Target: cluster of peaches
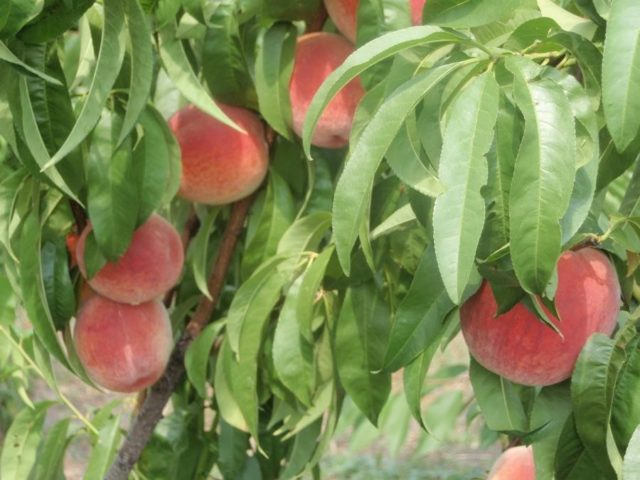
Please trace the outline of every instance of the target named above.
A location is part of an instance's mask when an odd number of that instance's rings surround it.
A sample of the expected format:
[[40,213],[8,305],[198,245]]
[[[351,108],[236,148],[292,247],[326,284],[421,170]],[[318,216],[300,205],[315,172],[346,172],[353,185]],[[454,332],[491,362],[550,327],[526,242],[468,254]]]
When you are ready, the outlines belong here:
[[[143,389],[156,382],[166,368],[173,342],[168,313],[159,298],[178,281],[183,265],[183,246],[179,235],[169,223],[156,214],[135,232],[129,249],[116,263],[109,263],[87,282],[95,292],[82,304],[78,313],[74,336],[78,355],[87,372],[96,383],[113,391],[131,392]],[[558,263],[558,280],[555,302],[559,320],[543,307],[562,335],[540,322],[522,303],[500,315],[490,284],[485,281],[477,293],[461,307],[462,333],[473,357],[486,368],[510,380],[524,385],[541,386],[557,383],[570,377],[580,351],[592,333],[612,334],[619,310],[620,288],[615,270],[605,255],[592,247],[563,253]],[[175,113],[168,122],[181,148],[182,174],[179,195],[189,201],[210,205],[225,205],[250,195],[263,183],[269,165],[269,149],[262,120],[253,112],[236,106],[219,104],[224,113],[246,133],[236,131],[190,105]],[[298,38],[289,88],[293,131],[300,136],[307,109],[322,82],[355,50],[357,0],[324,0],[328,13],[342,35],[324,32],[308,33]],[[365,91],[356,78],[338,93],[323,112],[312,138],[312,144],[325,148],[340,148],[347,145],[356,108]],[[517,447],[506,452],[496,465],[490,478],[535,478],[531,448]],[[78,264],[85,278],[84,245],[90,230],[89,226],[80,237],[77,247]],[[425,0],[408,0],[414,24],[419,24]]]

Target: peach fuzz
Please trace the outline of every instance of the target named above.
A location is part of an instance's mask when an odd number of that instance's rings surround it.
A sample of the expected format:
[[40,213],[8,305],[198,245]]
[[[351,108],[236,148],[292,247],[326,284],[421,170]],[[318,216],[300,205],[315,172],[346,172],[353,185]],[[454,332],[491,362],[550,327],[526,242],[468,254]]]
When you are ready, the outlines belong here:
[[74,333],[74,342],[78,356],[87,373],[98,385],[115,392],[128,393],[139,391],[153,385],[162,375],[168,362],[173,346],[172,330],[168,314],[162,303],[156,300],[135,306],[114,302],[99,295],[93,295],[83,305],[78,313]]
[[[292,74],[289,87],[292,112],[293,129],[297,135],[301,136],[306,113],[313,97],[323,82],[353,51],[353,46],[341,36],[324,32],[317,32],[298,37]],[[312,143],[317,146],[328,148],[341,148],[348,144],[354,115],[358,104],[364,93],[360,80],[355,78],[345,86],[329,103],[320,117],[312,138]]]
[[225,114],[246,133],[240,132],[222,123],[191,105],[177,111],[169,120],[169,125],[180,146],[182,163],[182,175],[179,196],[189,201],[210,205],[224,205],[246,197],[257,190],[267,174],[269,159],[269,153],[263,124],[256,114],[246,109],[217,103]]
[[519,384],[534,386],[543,386],[558,383],[570,377],[581,349],[592,334],[598,332],[610,335],[614,330],[620,307],[620,287],[615,270],[605,255],[594,248],[585,248],[574,252],[569,251],[562,254],[557,264],[558,280],[555,303],[560,320],[556,319],[547,309],[547,314],[562,333],[563,338],[541,321],[522,304],[518,304],[508,312],[496,317],[497,306],[489,283],[485,281],[477,293],[463,305],[460,312],[462,332],[471,354],[479,363],[489,370]]
[[[97,293],[114,301],[136,305],[158,297],[175,285],[180,276],[184,261],[183,245],[180,236],[171,224],[157,214],[153,214],[145,223],[134,232],[130,245],[122,257],[115,262],[108,263],[92,278],[88,280],[89,285]],[[84,253],[86,239],[91,230],[91,226],[87,226],[80,237],[77,247],[77,257],[81,272],[86,279],[87,277]]]
[[[359,0],[325,0],[325,5],[330,17],[340,32],[352,42],[355,43],[356,39],[357,25],[357,12],[359,4]],[[413,25],[420,25],[422,22],[422,13],[426,0],[408,0],[410,8],[412,21]]]
[[533,452],[531,446],[518,446],[507,449],[502,453],[493,466],[488,476],[487,480],[536,480],[535,468]]

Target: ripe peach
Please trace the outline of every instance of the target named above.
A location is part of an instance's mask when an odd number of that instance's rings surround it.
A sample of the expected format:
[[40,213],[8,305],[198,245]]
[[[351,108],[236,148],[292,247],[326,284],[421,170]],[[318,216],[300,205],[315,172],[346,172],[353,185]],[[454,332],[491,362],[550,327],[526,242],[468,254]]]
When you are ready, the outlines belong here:
[[615,326],[620,306],[620,287],[615,270],[604,254],[594,248],[585,248],[574,252],[570,251],[563,253],[558,262],[558,284],[554,304],[561,320],[555,319],[547,309],[546,314],[557,326],[563,337],[544,324],[522,304],[518,304],[508,312],[496,317],[497,306],[489,284],[485,281],[478,292],[462,306],[460,313],[462,332],[472,356],[486,368],[516,383],[533,386],[539,386],[555,384],[570,377],[579,353],[590,336],[596,332],[611,334]]
[[65,243],[69,254],[69,263],[70,267],[75,267],[77,264],[76,250],[79,237],[75,232],[71,232],[66,235],[65,239]]
[[156,300],[135,306],[114,302],[99,295],[93,295],[83,305],[78,313],[74,333],[74,341],[79,358],[88,374],[96,383],[112,391],[127,393],[141,390],[155,383],[162,375],[168,362],[173,344],[171,326],[168,314],[162,303]]
[[[353,51],[353,46],[341,36],[324,32],[318,32],[305,35],[298,38],[295,55],[294,65],[289,87],[294,131],[300,136],[307,111],[313,97],[322,83]],[[328,148],[340,148],[347,145],[356,108],[364,93],[362,86],[359,79],[354,79],[348,84],[333,98],[324,111],[316,127],[312,140],[313,145]]]
[[[357,28],[357,12],[359,4],[359,0],[325,0],[325,5],[330,17],[340,32],[351,41],[355,43]],[[426,0],[407,0],[410,6],[412,21],[413,25],[420,25],[422,22],[422,13]]]
[[217,103],[220,107],[246,134],[225,125],[191,105],[177,111],[169,120],[169,125],[180,145],[182,162],[182,175],[179,196],[189,201],[212,205],[224,205],[245,197],[252,193],[260,186],[268,170],[269,156],[264,127],[260,119],[251,111],[238,107]]
[[531,447],[523,446],[518,446],[507,449],[503,452],[492,467],[487,480],[535,480],[535,468],[533,452]]
[[[161,295],[175,284],[181,274],[184,258],[182,242],[178,233],[171,224],[155,213],[140,227],[134,232],[130,246],[118,261],[106,264],[94,277],[88,280],[92,289],[111,300],[134,305],[149,301]],[[87,275],[84,254],[86,238],[91,230],[91,226],[87,226],[80,237],[77,247],[77,256],[81,272],[86,279]]]

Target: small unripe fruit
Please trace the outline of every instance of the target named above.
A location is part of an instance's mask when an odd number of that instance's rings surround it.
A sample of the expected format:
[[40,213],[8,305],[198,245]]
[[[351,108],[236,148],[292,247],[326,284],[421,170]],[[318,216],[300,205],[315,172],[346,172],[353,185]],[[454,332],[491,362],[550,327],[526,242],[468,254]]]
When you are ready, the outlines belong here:
[[127,393],[139,391],[152,385],[162,376],[168,362],[173,344],[171,326],[168,314],[164,306],[157,300],[134,306],[115,302],[98,295],[94,295],[85,301],[78,313],[74,333],[74,341],[77,353],[80,360],[90,378],[103,387],[116,392]]
[[217,103],[228,117],[246,133],[240,132],[222,123],[191,105],[176,112],[168,122],[180,146],[182,163],[182,175],[179,196],[189,201],[212,205],[222,205],[234,202],[251,194],[260,186],[268,170],[269,156],[264,127],[260,119],[252,112],[246,109]]
[[[351,41],[355,43],[357,28],[357,12],[359,4],[359,0],[325,0],[325,5],[330,17],[340,32]],[[422,22],[422,12],[425,4],[425,0],[408,0],[413,25],[420,25]]]
[[[87,280],[92,289],[101,295],[115,301],[134,305],[149,301],[158,297],[175,285],[181,273],[184,261],[183,245],[180,236],[171,224],[158,215],[154,214],[134,232],[130,245],[122,257],[115,262],[108,263],[92,278]],[[77,250],[78,263],[83,276],[87,278],[84,254],[86,239],[91,230],[91,226],[87,226],[78,241]]]
[[[293,124],[293,129],[297,135],[301,137],[305,117],[312,99],[323,82],[353,51],[353,46],[341,36],[324,32],[306,34],[298,38],[295,55],[294,65],[289,87]],[[323,112],[318,122],[312,138],[312,143],[317,146],[328,148],[340,148],[347,145],[356,109],[358,104],[364,93],[360,80],[356,78],[350,82],[332,99]]]
[[523,446],[518,446],[507,449],[502,453],[493,466],[488,476],[487,480],[535,480],[535,466],[533,452],[531,447]]
[[555,384],[570,377],[581,349],[593,333],[598,332],[610,335],[614,330],[620,306],[620,287],[615,270],[605,255],[594,248],[585,248],[574,252],[569,251],[562,254],[558,262],[558,283],[555,299],[555,305],[560,321],[544,308],[548,316],[564,336],[559,335],[541,321],[522,304],[518,304],[506,313],[496,317],[497,307],[490,285],[485,281],[478,292],[462,306],[460,313],[462,332],[472,356],[487,369],[516,383],[532,386],[541,386]]

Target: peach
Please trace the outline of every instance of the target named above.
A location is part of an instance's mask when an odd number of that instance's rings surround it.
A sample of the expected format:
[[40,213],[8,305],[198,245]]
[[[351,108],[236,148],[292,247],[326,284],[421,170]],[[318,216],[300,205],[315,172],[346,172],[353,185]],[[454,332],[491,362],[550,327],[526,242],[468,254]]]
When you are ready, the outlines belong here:
[[74,333],[74,342],[78,356],[88,375],[98,384],[105,388],[116,392],[129,393],[144,389],[155,383],[162,375],[168,362],[173,346],[172,332],[168,314],[162,303],[156,300],[135,306],[114,302],[99,295],[93,295],[83,305],[78,313]]
[[[304,35],[298,38],[295,55],[294,65],[289,87],[292,112],[293,130],[300,136],[307,111],[313,97],[323,82],[353,51],[353,46],[341,36],[324,32],[318,32]],[[329,103],[320,118],[313,135],[312,144],[327,148],[340,148],[347,145],[356,108],[364,93],[360,80],[355,78],[343,88]]]
[[[183,245],[180,236],[171,224],[157,214],[153,214],[146,222],[135,231],[127,251],[115,262],[109,262],[88,281],[92,289],[103,296],[115,301],[134,305],[146,302],[158,297],[175,285],[181,273],[184,261]],[[91,230],[90,224],[83,232],[77,244],[77,257],[81,273],[87,278],[84,254],[86,239]]]
[[[357,12],[359,4],[359,0],[325,0],[325,5],[330,17],[340,32],[351,41],[355,43],[357,28]],[[422,22],[422,13],[426,0],[408,0],[409,5],[411,12],[412,23],[419,26]]]
[[169,125],[180,145],[182,164],[182,172],[179,196],[189,201],[212,205],[224,205],[246,197],[258,189],[266,175],[269,163],[269,156],[264,127],[257,115],[247,109],[218,103],[221,109],[246,133],[240,132],[222,123],[191,105],[176,112],[169,120]]
[[533,452],[531,447],[523,446],[518,446],[507,449],[502,453],[493,466],[488,476],[487,480],[535,480],[535,468]]
[[554,317],[546,310],[548,316],[561,332],[562,336],[541,321],[522,304],[518,304],[508,312],[496,317],[497,306],[490,285],[485,281],[477,293],[463,305],[460,312],[462,332],[472,356],[487,369],[513,382],[531,386],[541,386],[555,384],[570,377],[581,349],[592,334],[598,332],[610,335],[614,330],[620,307],[620,287],[615,270],[604,254],[594,248],[584,248],[574,252],[569,251],[562,254],[557,264],[558,280],[555,303],[560,320]]

